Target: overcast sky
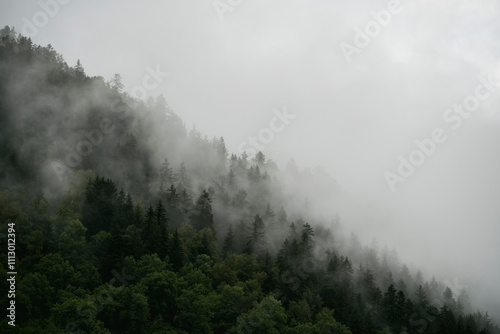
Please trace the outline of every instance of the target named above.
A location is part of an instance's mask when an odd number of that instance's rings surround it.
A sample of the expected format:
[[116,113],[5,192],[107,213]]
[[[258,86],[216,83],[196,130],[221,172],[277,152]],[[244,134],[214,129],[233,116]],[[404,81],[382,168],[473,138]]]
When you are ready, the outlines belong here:
[[[282,166],[293,156],[300,167],[323,165],[346,191],[366,205],[344,213],[344,223],[361,233],[363,240],[379,239],[379,244],[397,248],[403,260],[447,277],[483,287],[484,291],[471,292],[500,301],[500,110],[500,2],[491,0],[402,0],[399,4],[375,0],[349,1],[265,1],[225,0],[217,1],[71,1],[46,8],[37,1],[3,0],[0,4],[0,25],[11,25],[40,45],[52,44],[72,67],[79,57],[87,73],[109,79],[116,73],[121,73],[127,92],[142,84],[150,68],[170,73],[155,89],[148,91],[152,95],[164,94],[172,109],[184,119],[188,128],[195,126],[210,137],[223,135],[230,151],[237,153],[249,136],[257,136],[272,123],[276,110],[294,115],[264,146],[263,152]],[[398,175],[399,155],[407,160],[412,156],[419,164],[410,176],[397,178],[392,189],[386,179],[387,175]],[[429,139],[436,130],[441,141],[429,155],[419,155],[415,141]],[[465,101],[479,101],[478,107],[465,118],[446,110]],[[385,26],[376,25],[373,11],[378,13]],[[357,36],[359,29],[372,36]],[[475,99],[478,85],[482,100]]]

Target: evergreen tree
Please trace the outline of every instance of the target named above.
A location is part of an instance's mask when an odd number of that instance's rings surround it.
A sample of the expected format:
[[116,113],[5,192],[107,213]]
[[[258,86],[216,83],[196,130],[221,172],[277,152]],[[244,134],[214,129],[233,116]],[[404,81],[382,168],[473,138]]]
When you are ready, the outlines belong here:
[[225,257],[226,256],[228,252],[230,252],[234,253],[235,251],[235,237],[233,233],[232,224],[230,224],[229,227],[228,231],[224,239],[222,251],[222,255]]
[[122,78],[120,74],[116,73],[110,83],[111,89],[115,90],[117,93],[121,93],[123,90],[124,86],[122,82]]
[[168,184],[172,184],[170,185],[173,186],[173,171],[169,164],[168,159],[169,158],[165,158],[161,166],[160,171],[160,185],[165,188]]
[[146,253],[149,254],[155,253],[158,251],[157,247],[159,243],[158,238],[160,234],[160,229],[157,223],[154,210],[151,204],[146,212],[146,216],[142,233],[142,236],[144,243]]
[[174,271],[179,271],[183,265],[184,252],[182,246],[182,245],[177,229],[176,229],[173,235],[172,246],[171,245],[170,258]]
[[211,201],[209,193],[205,190],[203,190],[196,202],[191,219],[192,224],[196,229],[200,230],[206,228],[210,228],[214,232],[215,232],[214,228],[213,215]]
[[275,215],[274,211],[271,208],[270,204],[267,204],[265,212],[262,218],[266,224],[271,230],[276,228]]
[[168,222],[167,213],[163,205],[161,200],[159,200],[155,213],[156,223],[159,229],[159,232],[157,250],[158,256],[162,259],[167,255],[168,249]]
[[250,227],[250,235],[248,239],[246,250],[247,253],[258,252],[260,251],[262,246],[265,244],[264,237],[265,229],[263,220],[261,219],[259,215],[255,215],[254,219]]
[[260,151],[256,154],[256,155],[253,160],[256,165],[262,167],[263,167],[266,161],[265,155]]
[[187,169],[184,163],[181,163],[177,172],[175,175],[175,181],[177,184],[177,189],[179,189],[182,191],[186,190],[189,194],[191,191],[191,180],[188,174]]

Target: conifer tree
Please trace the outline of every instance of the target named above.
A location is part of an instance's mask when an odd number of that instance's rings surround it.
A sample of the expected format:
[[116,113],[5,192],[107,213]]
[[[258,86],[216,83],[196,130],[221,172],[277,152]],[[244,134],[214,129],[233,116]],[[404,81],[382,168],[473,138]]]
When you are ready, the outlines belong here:
[[172,264],[174,271],[179,271],[183,264],[184,253],[179,235],[177,229],[176,229],[173,235],[172,242],[171,250],[170,251],[170,260]]
[[204,189],[198,198],[194,207],[193,213],[191,217],[192,224],[196,229],[200,230],[206,228],[210,228],[214,232],[215,232],[214,228],[213,215],[211,201],[209,193]]
[[235,242],[234,238],[235,238],[233,233],[232,224],[230,224],[229,227],[228,231],[224,239],[222,251],[222,254],[224,257],[230,252],[234,253],[235,249]]

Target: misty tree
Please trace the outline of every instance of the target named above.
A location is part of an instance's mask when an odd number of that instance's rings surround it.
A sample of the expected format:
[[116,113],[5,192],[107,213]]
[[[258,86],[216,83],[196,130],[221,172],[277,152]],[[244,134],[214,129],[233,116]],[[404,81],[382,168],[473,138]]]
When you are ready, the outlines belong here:
[[187,169],[184,163],[181,163],[177,172],[175,175],[175,181],[177,184],[177,189],[184,190],[186,190],[189,194],[191,191],[191,180],[188,174]]
[[235,237],[233,233],[232,224],[230,224],[229,227],[228,232],[227,232],[223,242],[222,255],[225,257],[229,252],[234,253],[235,251]]
[[179,203],[180,199],[180,197],[177,193],[177,190],[173,184],[171,184],[167,191],[167,203],[170,209],[176,208]]
[[276,259],[276,263],[278,267],[282,272],[289,269],[290,246],[290,241],[289,243],[288,237],[283,243],[277,255]]
[[87,235],[89,237],[102,230],[109,231],[111,223],[115,221],[115,209],[117,202],[117,190],[115,185],[111,180],[97,177],[93,181],[89,180],[86,190],[85,199],[82,210],[82,223],[87,229]]
[[416,307],[424,309],[428,307],[429,305],[429,300],[427,295],[422,285],[419,285],[415,293],[415,303]]
[[117,150],[119,157],[127,161],[132,162],[137,160],[139,156],[137,141],[136,137],[132,134],[131,133],[127,133],[123,139],[117,146]]
[[159,200],[156,209],[155,213],[156,223],[159,228],[159,242],[158,246],[157,253],[160,258],[164,258],[167,254],[168,250],[168,222],[167,213],[163,205],[161,200]]
[[155,253],[157,250],[157,246],[159,243],[160,229],[156,221],[155,217],[155,213],[152,205],[150,205],[147,210],[144,225],[144,227],[142,231],[145,249],[146,253],[151,254]]
[[81,82],[85,80],[87,77],[85,73],[84,69],[80,61],[78,58],[77,63],[73,68],[73,75],[77,82]]
[[264,154],[260,151],[254,156],[253,161],[257,166],[262,167],[265,165],[266,159]]
[[276,221],[278,226],[279,227],[281,228],[287,225],[288,223],[288,217],[286,212],[282,206],[278,212]]
[[265,242],[264,238],[265,230],[264,222],[259,215],[255,215],[254,219],[250,226],[250,234],[248,238],[246,249],[246,253],[251,253],[255,252],[256,253],[260,251]]
[[194,208],[193,213],[191,217],[191,222],[194,227],[198,230],[205,229],[203,228],[208,228],[215,232],[214,225],[212,207],[212,202],[209,193],[204,189],[196,201]]
[[295,222],[292,222],[289,227],[288,238],[293,241],[298,239],[299,234],[297,230],[297,226],[296,226]]
[[312,256],[313,246],[313,241],[312,239],[314,235],[314,231],[312,227],[307,222],[303,222],[302,224],[301,235],[301,243],[302,253],[306,256]]
[[171,184],[172,186],[173,180],[173,170],[170,166],[168,160],[168,158],[165,158],[160,168],[160,184],[162,188],[169,184]]
[[396,285],[398,290],[402,291],[406,294],[404,295],[408,294],[408,292],[407,285],[403,279],[399,279]]
[[228,153],[225,143],[225,139],[221,136],[218,140],[216,138],[213,142],[213,145],[216,151],[217,156],[219,161],[219,167],[223,169],[225,169]]
[[400,310],[398,309],[396,301],[397,291],[392,283],[387,289],[387,290],[384,294],[382,302],[383,307],[385,315],[385,317],[389,323],[389,324],[394,325],[397,321],[399,314]]
[[163,115],[167,112],[168,108],[168,104],[163,94],[159,94],[154,102],[154,109]]
[[240,209],[242,209],[247,205],[248,201],[246,200],[247,196],[247,192],[244,190],[239,190],[235,196],[233,198],[231,203],[233,207]]
[[248,160],[248,156],[245,150],[238,159],[237,164],[237,169],[238,173],[243,173],[247,168],[249,163]]
[[238,162],[238,158],[236,154],[232,153],[230,156],[229,161],[229,169],[232,170],[236,169],[238,166],[237,167]]
[[227,179],[228,179],[227,183],[228,182],[229,189],[233,190],[234,189],[236,188],[237,183],[235,174],[232,168],[230,170]]
[[189,222],[190,218],[190,215],[192,210],[193,204],[191,196],[185,188],[181,190],[179,197],[179,208],[184,220],[184,221]]
[[142,229],[144,222],[144,214],[143,209],[141,205],[136,204],[135,206],[134,204],[133,217],[133,223],[137,228]]
[[174,271],[179,271],[183,265],[184,253],[179,235],[177,229],[176,229],[173,235],[169,257],[173,267]]
[[452,311],[455,312],[457,307],[456,301],[453,294],[452,290],[448,287],[446,287],[444,291],[442,296],[443,298],[442,299],[445,306]]
[[268,203],[266,207],[265,211],[263,215],[263,219],[271,231],[272,230],[276,228],[275,215],[274,211],[271,208],[270,204]]
[[116,73],[112,79],[111,78],[110,85],[111,89],[112,89],[117,92],[120,93],[123,91],[124,86],[122,82],[122,78],[120,74]]

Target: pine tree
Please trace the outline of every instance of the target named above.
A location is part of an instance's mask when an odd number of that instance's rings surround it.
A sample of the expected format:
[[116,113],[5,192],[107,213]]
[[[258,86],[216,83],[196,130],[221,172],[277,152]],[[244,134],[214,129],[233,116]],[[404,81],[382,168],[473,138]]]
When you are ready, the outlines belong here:
[[301,245],[302,253],[307,256],[311,256],[313,248],[313,244],[312,237],[314,236],[314,232],[313,228],[309,225],[310,224],[305,222],[302,224],[301,237],[301,242],[300,240]]
[[253,160],[256,165],[262,167],[263,167],[266,161],[265,155],[260,151],[255,155],[255,156]]
[[222,251],[222,254],[224,257],[230,252],[234,253],[235,249],[235,242],[234,238],[235,238],[233,233],[232,224],[230,224],[229,227],[228,231],[224,239]]
[[236,178],[234,173],[233,168],[231,168],[228,175],[228,185],[230,189],[234,189],[236,186]]
[[278,227],[282,228],[288,224],[288,217],[286,211],[281,207],[278,213],[277,218],[277,223]]
[[170,260],[172,264],[174,271],[178,271],[182,268],[183,264],[184,253],[179,235],[177,229],[176,229],[173,235],[172,246],[170,252]]
[[263,219],[271,231],[272,230],[276,228],[275,215],[274,211],[272,210],[270,204],[267,204],[266,209],[263,216]]
[[156,223],[155,214],[154,210],[151,204],[146,212],[146,218],[144,223],[144,227],[142,233],[142,238],[144,242],[144,245],[146,253],[149,254],[155,253],[157,250],[155,249],[156,243],[156,236],[159,232],[159,229]]
[[168,249],[168,222],[167,213],[163,205],[161,200],[159,200],[156,210],[155,214],[156,218],[156,223],[159,229],[159,235],[157,238],[158,245],[156,245],[157,249],[158,256],[162,259],[167,255]]
[[168,188],[167,193],[167,204],[170,209],[177,208],[177,206],[179,203],[179,195],[177,194],[177,190],[173,184]]
[[117,195],[117,190],[115,185],[111,180],[98,177],[96,177],[94,181],[90,180],[87,185],[85,196],[85,199],[82,210],[82,223],[87,229],[87,236],[91,236],[102,230],[105,231],[109,231],[115,221],[116,222],[117,209],[119,206]]
[[265,229],[263,220],[261,219],[259,215],[255,215],[254,220],[251,225],[251,233],[248,239],[246,250],[249,253],[256,252],[260,251],[261,248],[265,243],[264,237]]
[[388,288],[384,295],[383,300],[383,305],[385,316],[385,317],[391,326],[392,328],[396,323],[398,318],[398,314],[399,310],[397,310],[396,303],[396,298],[397,292],[393,284],[391,284]]
[[187,169],[184,163],[181,163],[177,172],[175,176],[175,180],[177,184],[177,189],[186,190],[189,194],[191,191],[191,180],[188,174]]
[[165,188],[168,184],[172,184],[173,180],[173,171],[169,164],[168,159],[169,158],[165,158],[161,166],[160,171],[160,185]]
[[424,309],[428,307],[429,305],[429,300],[427,295],[422,286],[423,285],[419,285],[415,293],[415,303],[416,307]]
[[122,78],[120,74],[116,73],[110,83],[111,89],[112,89],[117,92],[120,93],[123,91],[124,86],[122,82]]
[[194,212],[191,218],[192,225],[199,230],[206,228],[210,228],[215,234],[212,208],[211,201],[209,193],[205,190],[203,190],[198,199],[194,207]]
[[276,262],[276,263],[278,267],[281,271],[284,271],[289,269],[290,244],[288,239],[287,237],[284,242],[277,255]]

